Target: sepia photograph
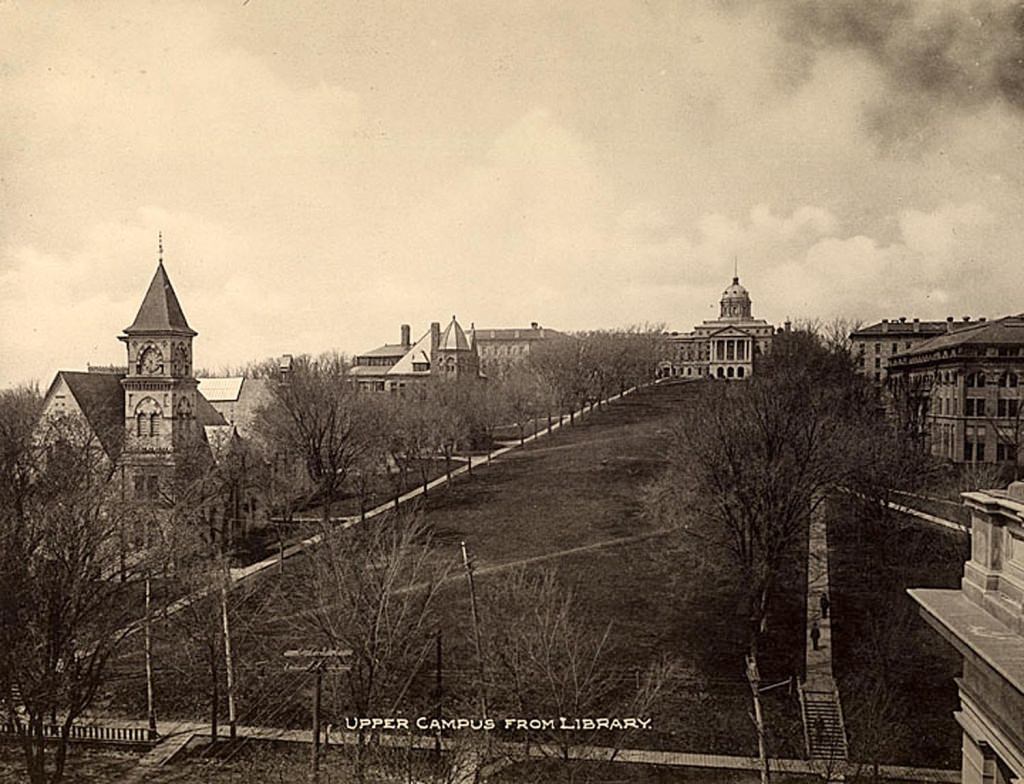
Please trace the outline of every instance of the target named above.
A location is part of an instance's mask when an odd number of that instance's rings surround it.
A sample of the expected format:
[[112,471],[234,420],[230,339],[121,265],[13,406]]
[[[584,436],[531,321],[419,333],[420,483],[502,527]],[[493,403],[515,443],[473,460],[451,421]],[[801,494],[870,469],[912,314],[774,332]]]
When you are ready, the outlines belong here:
[[158,0],[0,1],[0,784],[813,784],[1022,784],[1024,777],[1024,4],[1013,0]]

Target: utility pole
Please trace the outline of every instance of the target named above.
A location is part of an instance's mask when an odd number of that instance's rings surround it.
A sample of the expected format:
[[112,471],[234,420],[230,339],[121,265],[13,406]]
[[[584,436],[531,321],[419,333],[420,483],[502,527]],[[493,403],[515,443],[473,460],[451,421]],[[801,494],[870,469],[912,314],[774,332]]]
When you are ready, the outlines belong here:
[[760,701],[760,677],[755,656],[747,653],[746,660],[746,674],[751,687],[754,709],[754,718],[757,731],[758,749],[761,766],[761,784],[769,784],[770,774],[765,742],[765,733]]
[[[443,716],[443,690],[442,667],[442,633],[439,629],[436,634],[436,701],[435,716],[439,721]],[[442,752],[441,731],[439,728],[435,734],[435,755],[439,760]],[[440,727],[440,721],[437,726]]]
[[151,588],[151,575],[147,565],[145,584],[145,609],[144,642],[147,696],[147,711],[149,735],[151,740],[157,738],[157,729],[155,713],[152,656],[152,635]]
[[312,702],[311,777],[314,782],[318,781],[321,738],[321,702],[323,672],[347,672],[352,668],[348,665],[340,664],[337,660],[353,655],[351,649],[296,649],[284,651],[285,658],[305,660],[302,664],[285,664],[285,670],[296,670],[314,673],[314,686]]
[[234,671],[229,620],[227,594],[227,583],[228,575],[226,563],[224,569],[225,573],[221,588],[221,603],[224,643],[229,722],[229,736],[233,741],[237,736],[237,728],[234,683]]
[[460,543],[464,566],[466,571],[470,595],[475,648],[478,661],[479,675],[479,699],[482,719],[487,719],[487,704],[485,684],[485,669],[480,632],[480,625],[472,563],[469,558],[465,542]]
[[321,702],[323,662],[319,661],[314,665],[315,675],[312,709],[312,731],[311,770],[313,781],[317,781],[319,770],[321,710]]

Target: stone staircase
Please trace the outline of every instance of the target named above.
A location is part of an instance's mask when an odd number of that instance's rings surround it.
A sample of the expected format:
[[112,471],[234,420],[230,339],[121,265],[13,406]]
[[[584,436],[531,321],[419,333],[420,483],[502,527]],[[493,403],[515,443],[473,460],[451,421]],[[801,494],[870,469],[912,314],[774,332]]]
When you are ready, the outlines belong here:
[[833,763],[848,760],[848,747],[841,707],[836,691],[818,691],[801,688],[800,696],[807,753],[810,759]]

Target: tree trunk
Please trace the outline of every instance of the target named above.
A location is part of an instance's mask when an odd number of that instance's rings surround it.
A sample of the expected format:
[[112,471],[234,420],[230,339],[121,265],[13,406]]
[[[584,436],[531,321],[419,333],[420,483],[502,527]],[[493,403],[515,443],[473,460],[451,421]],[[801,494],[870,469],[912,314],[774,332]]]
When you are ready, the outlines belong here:
[[55,756],[54,770],[49,780],[52,784],[56,784],[62,780],[66,764],[67,750],[72,721],[69,716],[61,727],[61,735],[56,749]]

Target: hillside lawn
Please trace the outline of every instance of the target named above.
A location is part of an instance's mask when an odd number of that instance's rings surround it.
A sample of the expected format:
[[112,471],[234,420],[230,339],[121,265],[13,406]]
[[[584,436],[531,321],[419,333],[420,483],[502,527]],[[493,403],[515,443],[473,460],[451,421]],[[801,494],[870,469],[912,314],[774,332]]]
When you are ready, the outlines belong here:
[[[642,497],[645,486],[661,474],[672,417],[693,400],[696,385],[661,384],[628,397],[507,455],[423,499],[420,508],[453,574],[440,602],[447,688],[469,687],[475,672],[468,594],[459,562],[459,542],[465,541],[477,569],[480,593],[499,593],[504,572],[490,569],[608,541],[651,534],[650,538],[582,551],[527,565],[529,569],[556,567],[561,581],[573,589],[583,613],[600,629],[611,623],[609,666],[627,686],[653,658],[676,656],[685,668],[674,695],[658,714],[654,730],[637,736],[635,745],[684,751],[755,755],[756,737],[750,715],[750,691],[744,676],[745,624],[739,601],[740,587],[728,563],[709,572],[692,570],[697,548],[677,532],[662,533],[645,513]],[[235,628],[250,630],[253,644],[237,643],[239,723],[302,727],[309,723],[308,675],[281,672],[283,650],[304,646],[284,618],[302,610],[308,590],[301,558],[262,578],[237,615]],[[156,701],[160,718],[201,718],[208,714],[202,661],[186,657],[180,631],[170,622],[156,633]],[[797,554],[775,607],[760,667],[765,683],[781,682],[802,669],[805,556]],[[764,695],[772,754],[799,757],[803,743],[796,698],[784,686]],[[142,658],[137,645],[119,661],[119,677],[106,707],[140,716],[144,705]],[[428,694],[435,676],[429,661],[414,683],[412,693]],[[325,703],[341,697],[341,683],[326,687]]]

